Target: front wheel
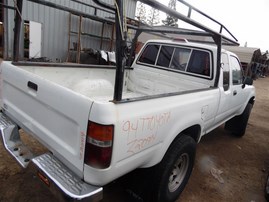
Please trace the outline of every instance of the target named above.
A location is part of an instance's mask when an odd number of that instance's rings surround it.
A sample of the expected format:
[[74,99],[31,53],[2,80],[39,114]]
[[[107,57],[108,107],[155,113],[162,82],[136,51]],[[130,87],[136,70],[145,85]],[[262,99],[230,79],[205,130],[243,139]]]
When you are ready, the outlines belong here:
[[237,116],[226,122],[225,127],[225,129],[231,131],[235,136],[240,137],[244,136],[245,134],[246,129],[249,118],[253,105],[250,103],[248,103],[242,114]]
[[268,176],[267,182],[265,188],[265,196],[268,202],[269,202],[269,173]]
[[190,136],[183,135],[174,141],[166,153],[163,159],[157,167],[155,179],[156,181],[156,190],[153,197],[154,201],[165,202],[171,202],[176,200],[179,196],[183,190],[187,183],[192,171],[194,163],[196,150],[196,145],[195,141]]

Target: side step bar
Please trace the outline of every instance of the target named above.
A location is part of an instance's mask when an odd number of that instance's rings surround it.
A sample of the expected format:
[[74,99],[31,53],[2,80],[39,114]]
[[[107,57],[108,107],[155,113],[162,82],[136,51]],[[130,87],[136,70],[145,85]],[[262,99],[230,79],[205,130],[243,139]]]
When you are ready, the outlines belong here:
[[43,154],[39,156],[35,156],[23,143],[20,138],[19,130],[17,125],[4,114],[0,112],[0,130],[3,144],[6,149],[19,163],[22,167],[26,168],[29,164],[32,169],[33,166],[35,173],[50,189],[56,196],[63,198],[69,198],[74,200],[85,201],[83,200],[92,201],[100,201],[103,196],[103,188],[94,186],[86,183],[82,180],[54,156],[49,153]]

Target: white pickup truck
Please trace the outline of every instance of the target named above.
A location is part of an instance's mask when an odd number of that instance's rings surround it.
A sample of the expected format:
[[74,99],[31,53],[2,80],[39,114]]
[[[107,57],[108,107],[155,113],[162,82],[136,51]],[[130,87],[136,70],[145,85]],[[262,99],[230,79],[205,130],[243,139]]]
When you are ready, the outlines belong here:
[[[113,102],[113,92],[115,80],[115,68],[109,67],[79,67],[67,65],[61,67],[44,65],[34,65],[12,64],[12,62],[3,62],[1,66],[2,78],[2,95],[1,134],[5,147],[18,161],[23,167],[27,167],[29,162],[37,168],[39,176],[49,187],[59,189],[68,196],[75,199],[85,199],[100,200],[102,196],[102,186],[138,168],[150,168],[159,170],[154,175],[154,201],[174,201],[182,191],[186,184],[193,168],[195,157],[195,149],[202,136],[224,123],[228,129],[238,136],[244,135],[251,109],[255,100],[255,90],[250,79],[244,77],[239,60],[235,54],[222,49],[221,58],[221,67],[218,74],[216,62],[217,58],[217,46],[180,41],[171,41],[151,40],[146,43],[129,69],[125,69],[124,76],[122,101]],[[20,139],[20,129],[26,131],[48,148],[50,152],[39,156],[34,156]]]

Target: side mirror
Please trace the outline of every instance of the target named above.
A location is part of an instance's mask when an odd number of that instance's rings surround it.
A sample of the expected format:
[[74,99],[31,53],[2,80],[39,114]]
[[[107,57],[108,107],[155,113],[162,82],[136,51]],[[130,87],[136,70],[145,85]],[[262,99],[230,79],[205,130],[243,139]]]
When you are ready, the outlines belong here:
[[245,88],[245,85],[253,85],[253,79],[250,77],[245,77],[243,83],[242,88]]

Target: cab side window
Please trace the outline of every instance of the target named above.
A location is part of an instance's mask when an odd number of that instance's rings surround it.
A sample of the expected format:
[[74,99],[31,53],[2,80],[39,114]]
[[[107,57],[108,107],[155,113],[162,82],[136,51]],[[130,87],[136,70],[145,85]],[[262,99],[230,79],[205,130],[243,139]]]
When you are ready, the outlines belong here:
[[243,80],[243,73],[240,63],[236,57],[232,56],[230,57],[232,72],[232,77],[233,85],[238,85],[242,84]]
[[223,70],[223,85],[224,91],[227,91],[229,89],[230,83],[230,70],[229,66],[228,55],[224,53],[223,53],[221,57],[221,61]]

